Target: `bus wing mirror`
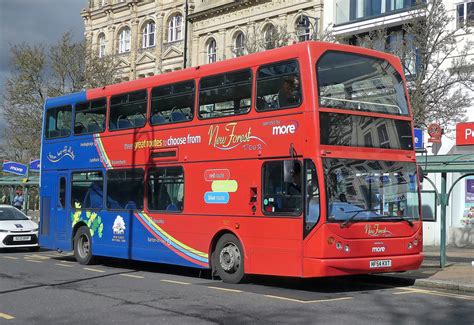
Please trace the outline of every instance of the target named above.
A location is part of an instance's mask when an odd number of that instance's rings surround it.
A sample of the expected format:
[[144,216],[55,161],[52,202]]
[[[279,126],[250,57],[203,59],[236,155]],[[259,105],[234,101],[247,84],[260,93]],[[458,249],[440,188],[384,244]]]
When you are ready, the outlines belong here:
[[420,184],[421,184],[426,176],[426,173],[425,173],[420,165],[417,165],[417,174]]

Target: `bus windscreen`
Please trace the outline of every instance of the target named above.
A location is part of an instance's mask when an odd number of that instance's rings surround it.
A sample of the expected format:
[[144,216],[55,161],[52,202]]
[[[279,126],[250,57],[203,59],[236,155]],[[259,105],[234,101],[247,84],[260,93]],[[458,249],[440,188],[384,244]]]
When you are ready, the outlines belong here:
[[409,115],[404,83],[400,75],[390,63],[382,59],[351,53],[328,51],[320,58],[317,64],[317,71],[319,98],[319,105],[322,107],[366,111],[399,115]]
[[418,189],[415,163],[403,162],[359,160],[347,159],[329,159],[323,159],[324,172],[326,176],[328,203],[328,222],[358,221],[381,221],[420,220],[419,210]]

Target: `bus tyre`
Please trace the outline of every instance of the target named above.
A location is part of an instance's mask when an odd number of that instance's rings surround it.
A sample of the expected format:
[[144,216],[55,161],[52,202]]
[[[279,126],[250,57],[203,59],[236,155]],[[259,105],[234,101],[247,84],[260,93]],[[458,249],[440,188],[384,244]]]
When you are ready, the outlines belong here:
[[245,276],[244,271],[244,259],[242,246],[237,237],[232,234],[224,234],[218,241],[215,249],[212,255],[213,257],[213,265],[219,276],[225,283],[231,283],[235,284],[243,281]]
[[80,264],[84,265],[88,265],[93,264],[94,260],[92,253],[92,239],[90,234],[90,230],[84,226],[79,228],[75,235],[74,240],[74,255],[76,259]]

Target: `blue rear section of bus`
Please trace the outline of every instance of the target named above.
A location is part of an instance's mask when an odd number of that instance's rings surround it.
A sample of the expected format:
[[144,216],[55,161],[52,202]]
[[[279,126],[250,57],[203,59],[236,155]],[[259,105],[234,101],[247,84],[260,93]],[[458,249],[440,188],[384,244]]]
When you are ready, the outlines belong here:
[[[41,153],[41,172],[40,187],[41,195],[39,241],[41,247],[55,250],[68,251],[73,250],[73,231],[82,225],[86,226],[91,230],[93,253],[95,255],[173,264],[194,267],[206,267],[208,263],[207,255],[196,255],[194,251],[186,249],[177,241],[161,229],[157,224],[142,213],[127,206],[123,209],[119,210],[109,198],[104,198],[103,190],[92,187],[88,189],[83,202],[72,203],[71,196],[71,176],[73,172],[84,171],[102,171],[105,180],[106,168],[100,153],[99,142],[93,134],[75,135],[71,131],[69,136],[52,139],[45,141],[43,135]],[[87,101],[87,95],[84,91],[64,96],[48,99],[45,104],[45,112],[49,109],[69,105],[73,107],[73,116],[75,104]],[[90,209],[74,209],[71,204],[77,204]],[[43,131],[46,127],[46,121],[43,117]],[[74,121],[71,116],[71,126]]]

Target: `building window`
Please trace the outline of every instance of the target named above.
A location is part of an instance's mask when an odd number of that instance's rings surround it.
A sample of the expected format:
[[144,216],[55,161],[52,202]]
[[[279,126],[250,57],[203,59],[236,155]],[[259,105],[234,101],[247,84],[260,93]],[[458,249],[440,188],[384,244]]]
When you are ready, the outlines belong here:
[[129,52],[130,51],[131,39],[131,32],[129,28],[127,27],[123,29],[122,30],[119,35],[119,47],[118,52],[121,53]]
[[217,61],[217,47],[215,39],[211,39],[208,43],[207,50],[207,63],[212,63]]
[[106,55],[106,42],[105,35],[103,34],[101,34],[98,39],[99,52],[98,54],[100,59]]
[[234,49],[234,53],[235,57],[238,57],[244,55],[245,47],[245,37],[243,33],[241,32],[239,32],[235,38]]
[[304,16],[297,20],[297,25],[300,25],[305,27],[304,33],[298,34],[298,40],[301,42],[306,41],[310,39],[310,33],[311,33],[309,17]]
[[263,38],[264,36],[264,45],[266,50],[275,48],[275,28],[271,23],[264,28]]
[[457,28],[471,27],[474,26],[474,1],[470,1],[472,2],[462,3],[457,5],[456,8],[456,22]]
[[147,48],[155,46],[155,24],[153,21],[149,21],[145,26],[143,29],[142,44],[142,48]]
[[182,35],[182,30],[183,20],[182,15],[178,14],[177,14],[173,16],[172,16],[169,22],[168,39],[169,42],[178,41],[182,39],[183,33]]

